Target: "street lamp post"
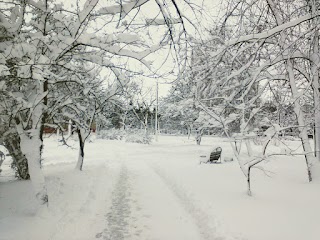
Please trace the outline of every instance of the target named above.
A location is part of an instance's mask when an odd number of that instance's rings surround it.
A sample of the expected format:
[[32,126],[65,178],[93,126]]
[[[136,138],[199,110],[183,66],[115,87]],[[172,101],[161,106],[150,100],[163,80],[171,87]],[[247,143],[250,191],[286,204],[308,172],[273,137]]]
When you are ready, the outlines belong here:
[[156,87],[156,102],[155,117],[155,140],[158,141],[158,80],[157,78]]

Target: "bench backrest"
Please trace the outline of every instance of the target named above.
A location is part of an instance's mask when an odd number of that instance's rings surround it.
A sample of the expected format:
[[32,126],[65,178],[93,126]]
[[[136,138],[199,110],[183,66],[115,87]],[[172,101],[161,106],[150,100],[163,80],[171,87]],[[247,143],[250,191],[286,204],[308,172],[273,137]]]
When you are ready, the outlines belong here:
[[221,156],[222,148],[220,147],[215,148],[212,152],[211,152],[209,161],[211,162],[212,161],[218,161]]

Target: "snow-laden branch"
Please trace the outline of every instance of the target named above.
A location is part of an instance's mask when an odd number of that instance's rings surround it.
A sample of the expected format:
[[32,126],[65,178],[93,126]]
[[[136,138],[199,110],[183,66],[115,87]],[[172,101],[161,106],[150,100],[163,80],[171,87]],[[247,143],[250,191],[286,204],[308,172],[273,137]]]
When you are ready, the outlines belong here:
[[233,72],[227,77],[226,81],[228,81],[233,78],[239,75],[249,68],[252,64],[255,59],[255,56],[252,56],[250,60],[244,65],[239,69]]
[[296,26],[304,22],[320,16],[320,11],[318,11],[313,14],[307,14],[303,16],[282,24],[278,26],[264,32],[255,34],[251,34],[239,37],[226,42],[225,41],[225,46],[230,46],[243,42],[247,42],[249,41],[268,38],[285,30]]
[[96,6],[98,4],[99,0],[87,0],[84,5],[83,10],[78,13],[78,18],[74,25],[73,33],[72,36],[75,37],[77,36],[80,29],[82,27],[85,20],[90,17],[90,14]]
[[132,0],[123,4],[119,4],[102,8],[97,11],[93,14],[91,15],[96,16],[111,15],[122,14],[126,15],[131,11],[136,8],[138,8],[151,0]]
[[146,25],[149,26],[156,26],[167,25],[168,23],[171,24],[178,24],[182,23],[182,20],[180,18],[168,19],[167,20],[160,18],[162,19],[146,19],[145,22],[146,20]]
[[[141,62],[148,68],[150,69],[151,67],[149,62],[145,60],[147,56],[161,49],[163,46],[158,44],[150,47],[142,51],[135,51],[127,49],[122,46],[110,43],[118,42],[123,43],[135,43],[140,39],[135,35],[121,34],[117,37],[113,38],[111,37],[104,40],[99,39],[87,35],[81,36],[60,53],[56,54],[57,55],[56,60],[61,58],[77,46],[84,46],[88,47],[97,48],[101,50],[118,56],[131,58]],[[72,38],[68,38],[71,43],[73,40]],[[63,36],[63,38],[67,38]]]

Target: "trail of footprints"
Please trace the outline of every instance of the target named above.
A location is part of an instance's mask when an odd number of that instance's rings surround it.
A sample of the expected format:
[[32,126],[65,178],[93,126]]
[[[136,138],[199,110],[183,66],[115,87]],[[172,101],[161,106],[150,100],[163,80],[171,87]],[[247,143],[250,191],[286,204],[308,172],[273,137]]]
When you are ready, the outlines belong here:
[[135,235],[135,237],[139,237],[142,230],[133,224],[136,222],[135,216],[140,207],[134,205],[138,204],[132,198],[132,189],[131,184],[132,184],[129,180],[129,173],[127,167],[123,164],[120,171],[118,180],[112,193],[112,202],[110,210],[105,216],[107,224],[105,229],[100,233],[96,234],[96,238],[99,238],[105,240],[117,240],[132,239]]

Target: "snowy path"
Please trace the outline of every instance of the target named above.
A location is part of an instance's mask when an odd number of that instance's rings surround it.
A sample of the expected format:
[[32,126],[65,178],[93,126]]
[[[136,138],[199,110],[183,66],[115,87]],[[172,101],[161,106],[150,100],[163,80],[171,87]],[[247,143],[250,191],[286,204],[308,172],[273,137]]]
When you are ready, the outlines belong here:
[[160,169],[155,169],[157,174],[159,175],[175,195],[179,201],[179,203],[183,206],[185,210],[193,219],[198,231],[200,234],[202,238],[200,239],[222,239],[224,238],[217,237],[217,233],[213,227],[209,225],[209,219],[206,213],[194,204],[194,202],[192,198],[180,187],[171,179],[166,176]]
[[117,160],[118,164],[114,164],[112,170],[117,179],[114,183],[112,198],[108,212],[105,215],[105,228],[94,236],[98,239],[111,240],[136,239],[150,239],[201,240],[228,239],[219,236],[215,230],[214,225],[210,226],[209,219],[205,211],[196,206],[193,199],[179,186],[162,171],[160,167],[151,163],[148,159],[152,158],[152,152],[140,156],[133,152],[129,152],[121,150],[122,154],[117,154]]
[[199,155],[211,149],[213,144],[222,144],[227,155],[229,145],[218,139],[208,138],[206,144],[198,146],[179,137],[164,137],[163,141],[150,145],[129,144],[118,141],[97,140],[87,145],[86,158],[83,172],[74,171],[77,149],[62,147],[57,151],[57,142],[53,139],[47,139],[44,160],[44,168],[50,201],[47,212],[37,212],[32,187],[30,181],[7,181],[12,173],[9,162],[5,162],[0,180],[0,240],[93,240],[230,240],[238,239],[257,240],[299,240],[303,239],[319,240],[318,220],[320,213],[317,202],[320,195],[319,184],[307,184],[305,177],[305,163],[303,158],[281,157],[281,161],[266,162],[264,166],[274,173],[271,178],[258,171],[253,172],[253,183],[254,197],[246,196],[246,182],[236,162],[213,165],[199,164]]
[[129,191],[127,170],[124,166],[120,171],[120,175],[112,195],[112,206],[110,211],[105,216],[107,219],[107,226],[102,233],[98,233],[95,238],[100,238],[102,235],[104,239],[119,239],[119,240],[127,238],[128,230],[127,231],[128,223],[128,218],[131,212],[130,209],[130,199],[129,197],[130,193]]

